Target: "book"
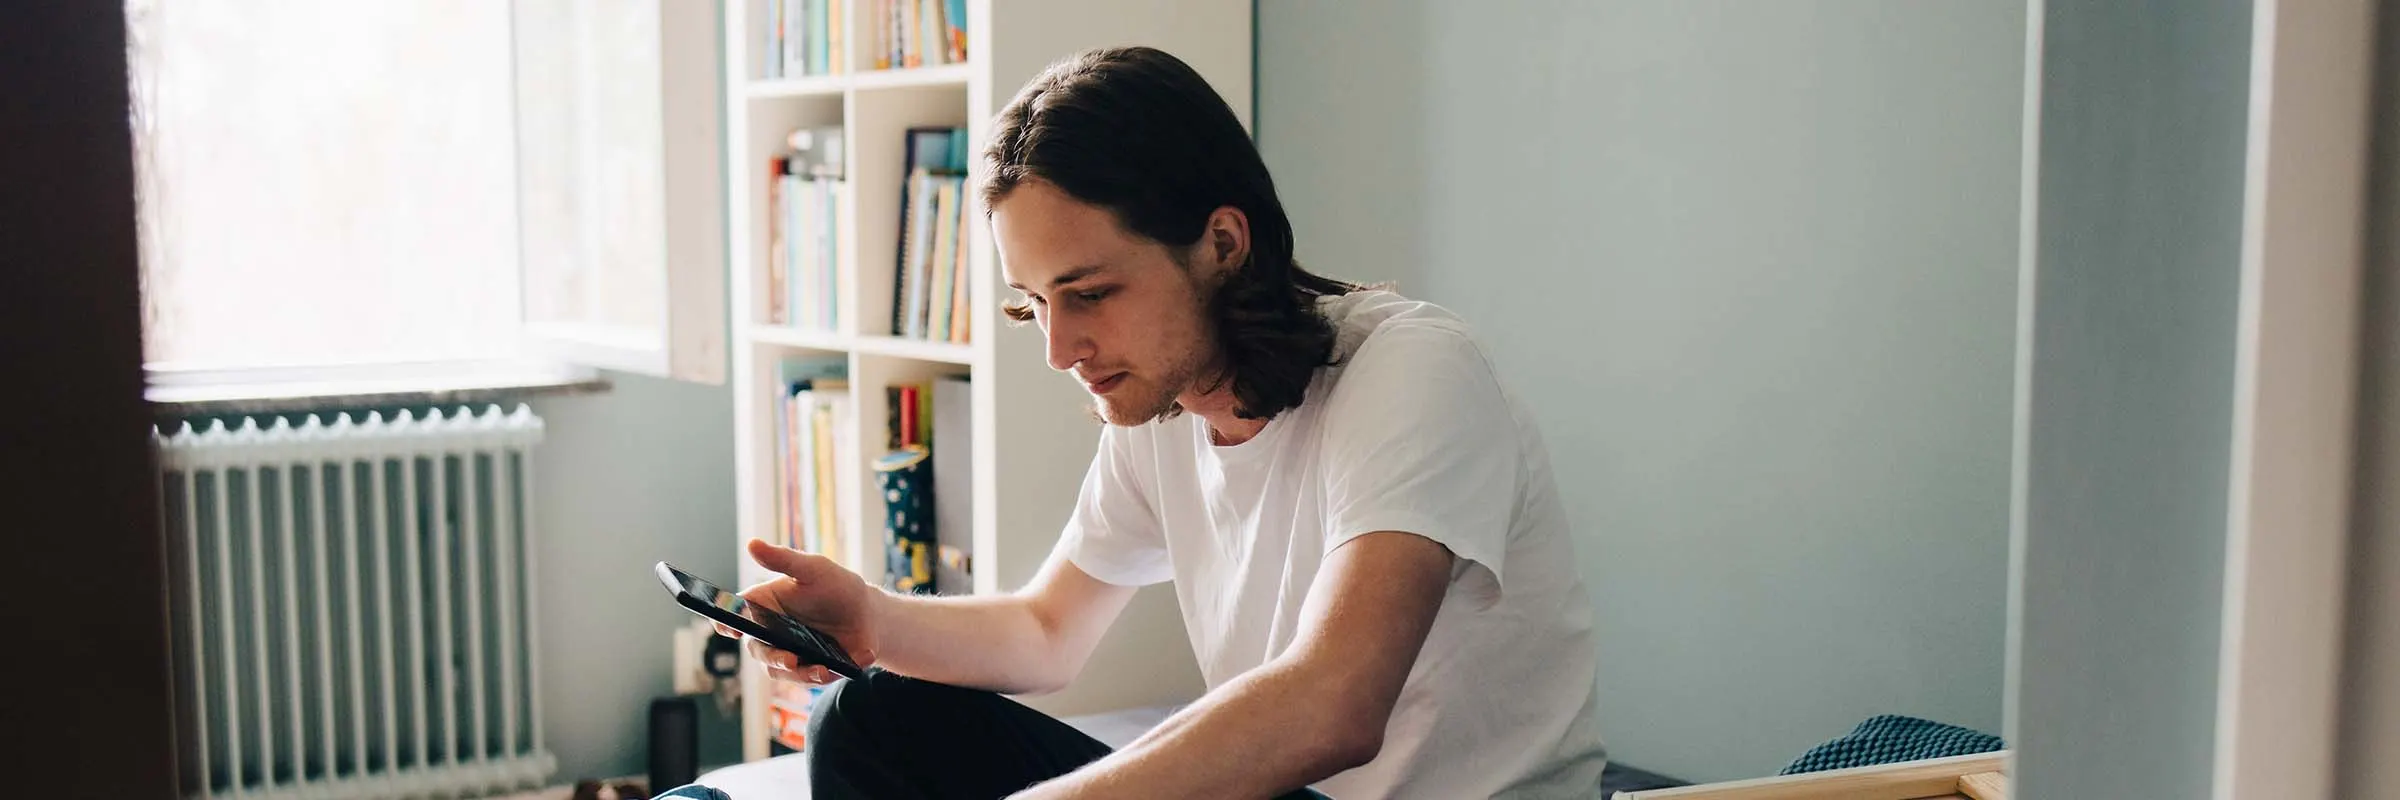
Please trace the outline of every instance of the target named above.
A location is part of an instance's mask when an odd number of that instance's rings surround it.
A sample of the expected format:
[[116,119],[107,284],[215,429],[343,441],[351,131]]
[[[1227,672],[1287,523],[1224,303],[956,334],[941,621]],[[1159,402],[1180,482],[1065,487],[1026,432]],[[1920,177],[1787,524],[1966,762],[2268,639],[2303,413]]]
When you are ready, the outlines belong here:
[[849,11],[844,0],[766,0],[756,75],[767,80],[838,74],[850,71],[847,65],[852,50],[848,34]]
[[964,63],[968,61],[966,11],[966,0],[943,0],[945,13],[944,20],[948,29],[948,60],[953,63]]
[[762,78],[777,79],[785,77],[785,59],[782,49],[784,38],[782,31],[785,24],[785,3],[780,0],[766,0],[767,19],[764,27],[764,38],[759,49]]
[[789,266],[786,256],[786,244],[787,226],[780,223],[779,213],[784,203],[788,160],[779,156],[769,160],[767,188],[767,206],[769,210],[768,272],[766,293],[768,302],[767,321],[773,325],[789,324],[788,279]]
[[777,364],[774,401],[775,503],[775,521],[766,538],[779,545],[817,552],[826,544],[810,538],[819,509],[810,487],[816,485],[817,460],[814,449],[816,419],[813,409],[819,397],[847,399],[847,358],[843,356],[818,356],[787,359]]
[[805,28],[805,0],[768,0],[781,6],[781,23],[776,27],[778,43],[777,48],[782,64],[781,75],[787,78],[806,76],[804,56],[799,45],[805,38],[801,35]]
[[843,0],[826,0],[828,40],[827,45],[828,74],[848,73],[846,43],[848,30],[844,25],[844,7],[848,4]]
[[842,131],[837,125],[797,128],[784,137],[788,150],[770,163],[767,302],[769,323],[814,330],[839,330],[842,323],[838,312],[843,286],[840,279],[846,218],[842,199],[847,196]]
[[814,180],[798,175],[788,175],[784,192],[786,205],[779,217],[784,230],[785,257],[790,274],[786,304],[791,309],[792,325],[806,329],[821,328],[815,310],[819,305],[815,240],[820,233],[813,222],[819,197]]
[[912,46],[918,51],[920,63],[926,65],[937,65],[942,63],[946,50],[941,44],[943,26],[941,19],[943,0],[913,0],[916,7],[915,26],[912,32]]
[[809,488],[815,499],[812,509],[815,513],[812,533],[819,545],[817,550],[838,561],[843,561],[846,550],[837,512],[838,496],[835,491],[836,460],[834,450],[834,420],[833,405],[829,399],[821,395],[813,398],[808,412],[812,415],[810,427],[813,467],[811,475],[815,484]]
[[855,405],[846,391],[827,398],[831,408],[832,432],[832,463],[842,466],[831,470],[833,479],[830,485],[835,497],[828,507],[835,519],[834,528],[843,532],[839,538],[847,542],[847,521],[864,519],[860,514],[860,467],[863,463],[857,443]]
[[906,447],[932,444],[932,426],[927,422],[931,414],[931,397],[923,383],[895,383],[884,388],[887,408],[885,450],[898,450]]
[[808,382],[794,383],[790,396],[786,400],[788,417],[792,420],[790,449],[794,466],[790,479],[793,484],[791,492],[795,498],[791,523],[793,544],[786,544],[808,552],[826,554],[826,543],[819,538],[817,482],[819,468],[814,449],[816,438],[813,387]]
[[825,75],[830,73],[830,62],[827,56],[828,33],[829,0],[807,0],[807,40],[804,47],[807,57],[810,75]]
[[891,0],[871,0],[868,19],[873,29],[873,40],[869,43],[873,57],[874,69],[881,70],[890,69],[894,63],[891,57],[890,26]]
[[948,341],[965,344],[971,340],[971,294],[970,269],[972,249],[967,207],[972,205],[972,199],[966,195],[962,184],[958,238],[954,260],[949,266],[952,272],[952,301],[949,311],[950,320]]
[[960,178],[942,177],[937,185],[934,206],[933,253],[927,263],[931,286],[928,291],[927,322],[927,338],[936,341],[949,341],[951,337],[951,309],[954,303],[955,281],[951,266],[956,260],[958,247],[960,192],[963,183]]
[[909,269],[910,296],[907,337],[918,339],[927,339],[930,306],[932,266],[937,256],[938,244],[935,235],[939,228],[939,188],[947,180],[942,176],[926,173],[911,183],[910,191],[915,198],[912,204],[912,218]]
[[809,723],[809,714],[817,697],[824,688],[783,681],[773,681],[769,701],[769,724],[773,734],[772,743],[782,748],[797,752],[806,750],[806,733]]
[[896,261],[891,335],[903,337],[916,336],[917,322],[922,316],[922,303],[918,298],[918,266],[922,260],[922,239],[918,234],[925,229],[923,208],[926,193],[921,189],[928,175],[922,167],[911,172],[903,188],[903,204]]
[[922,46],[915,40],[919,30],[918,17],[922,4],[921,0],[895,0],[900,7],[900,16],[898,36],[901,43],[899,62],[902,66],[910,68],[922,66]]
[[936,543],[935,585],[948,594],[963,594],[972,591],[973,520],[972,495],[972,384],[967,376],[942,376],[931,382],[931,418],[942,433],[940,445],[932,448],[932,490],[934,539]]
[[949,177],[964,176],[966,129],[954,127],[916,127],[905,131],[904,152],[906,175],[901,193],[900,226],[896,250],[891,329],[893,336],[927,339],[936,263],[937,242],[934,235],[941,220],[936,205],[939,188]]

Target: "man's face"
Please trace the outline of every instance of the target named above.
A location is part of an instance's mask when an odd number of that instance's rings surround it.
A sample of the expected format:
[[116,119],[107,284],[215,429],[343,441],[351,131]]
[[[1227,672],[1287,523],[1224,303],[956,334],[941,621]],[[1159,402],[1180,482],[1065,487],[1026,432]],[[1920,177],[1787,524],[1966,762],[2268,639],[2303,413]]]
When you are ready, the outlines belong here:
[[1123,229],[1113,213],[1077,200],[1044,181],[1026,181],[992,207],[991,226],[1007,284],[1025,295],[1045,335],[1048,366],[1071,374],[1093,395],[1098,415],[1108,423],[1127,426],[1143,424],[1167,414],[1211,367],[1215,353],[1205,311],[1204,277],[1187,268],[1191,256]]

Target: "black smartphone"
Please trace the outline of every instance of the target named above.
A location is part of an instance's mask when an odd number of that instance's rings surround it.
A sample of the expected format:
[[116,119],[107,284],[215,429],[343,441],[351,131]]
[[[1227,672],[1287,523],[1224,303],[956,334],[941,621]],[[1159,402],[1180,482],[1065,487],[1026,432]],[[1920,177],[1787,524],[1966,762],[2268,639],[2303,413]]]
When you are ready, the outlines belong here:
[[655,573],[680,604],[699,614],[794,655],[804,664],[820,665],[841,676],[855,679],[864,677],[864,670],[855,663],[835,639],[773,610],[750,603],[738,596],[662,561],[655,565]]

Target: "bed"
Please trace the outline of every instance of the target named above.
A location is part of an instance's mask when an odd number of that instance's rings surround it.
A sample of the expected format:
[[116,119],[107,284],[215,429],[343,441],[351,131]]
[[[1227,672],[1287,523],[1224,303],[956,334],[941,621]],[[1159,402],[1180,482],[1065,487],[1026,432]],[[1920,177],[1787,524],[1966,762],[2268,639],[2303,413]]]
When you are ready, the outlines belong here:
[[[803,800],[809,797],[806,756],[793,754],[720,768],[702,775],[696,782],[719,789],[736,800]],[[1112,747],[1123,747],[1176,711],[1175,706],[1160,706],[1065,718],[1066,722]],[[1642,770],[1611,763],[1607,768],[1595,797],[1613,797],[1618,793],[1682,786],[1681,782]]]

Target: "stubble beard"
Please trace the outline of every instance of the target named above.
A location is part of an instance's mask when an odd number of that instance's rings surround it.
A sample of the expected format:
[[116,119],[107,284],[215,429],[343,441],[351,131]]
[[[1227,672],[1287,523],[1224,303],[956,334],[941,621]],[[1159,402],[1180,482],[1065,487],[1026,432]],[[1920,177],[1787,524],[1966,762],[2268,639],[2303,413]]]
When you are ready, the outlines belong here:
[[1107,397],[1095,397],[1086,410],[1092,418],[1102,423],[1132,428],[1150,422],[1170,419],[1183,411],[1178,398],[1197,382],[1201,367],[1199,354],[1187,351],[1176,360],[1163,375],[1164,380],[1153,380],[1137,374],[1128,374],[1124,386]]
[[[1179,401],[1180,397],[1198,383],[1207,365],[1205,347],[1199,343],[1213,338],[1213,330],[1203,324],[1201,335],[1195,336],[1170,364],[1160,372],[1161,379],[1155,381],[1138,374],[1128,373],[1125,386],[1109,397],[1094,396],[1086,409],[1090,416],[1101,423],[1129,427],[1171,419],[1184,411]],[[1204,298],[1221,287],[1202,287],[1195,282],[1191,287],[1196,313],[1206,317],[1210,305]],[[1192,266],[1179,256],[1176,261],[1188,277]]]

